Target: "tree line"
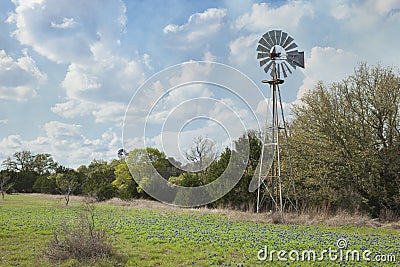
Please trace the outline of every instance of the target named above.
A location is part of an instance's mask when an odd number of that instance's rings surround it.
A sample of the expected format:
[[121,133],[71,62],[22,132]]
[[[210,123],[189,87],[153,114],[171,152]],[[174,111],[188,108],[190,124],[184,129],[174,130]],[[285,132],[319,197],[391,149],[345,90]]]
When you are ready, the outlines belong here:
[[[350,212],[361,211],[377,218],[383,214],[400,215],[400,80],[398,72],[392,67],[372,66],[362,63],[356,67],[354,73],[342,81],[326,85],[321,82],[307,92],[300,102],[293,107],[293,115],[289,125],[289,141],[299,207],[304,208],[326,207],[330,211],[345,210]],[[3,169],[0,173],[0,192],[35,192],[64,195],[68,204],[69,195],[90,195],[101,201],[115,197],[124,199],[141,198],[150,198],[143,189],[148,185],[149,181],[143,178],[137,185],[123,157],[109,161],[94,160],[88,165],[83,165],[74,170],[57,164],[49,154],[34,154],[28,151],[16,152],[2,163]],[[144,162],[149,161],[163,178],[167,180],[171,186],[175,185],[195,187],[207,184],[218,178],[227,167],[232,153],[237,153],[244,142],[249,142],[250,148],[248,161],[241,179],[229,193],[209,206],[254,211],[257,194],[248,191],[249,184],[255,172],[260,159],[262,143],[261,133],[249,130],[236,140],[233,148],[228,147],[218,155],[215,150],[215,144],[205,137],[196,138],[194,147],[185,154],[190,163],[184,166],[173,158],[167,158],[164,153],[155,148],[135,149],[127,153],[127,157],[137,163],[131,171],[139,175]],[[289,164],[287,156],[283,150],[281,157],[283,167]]]

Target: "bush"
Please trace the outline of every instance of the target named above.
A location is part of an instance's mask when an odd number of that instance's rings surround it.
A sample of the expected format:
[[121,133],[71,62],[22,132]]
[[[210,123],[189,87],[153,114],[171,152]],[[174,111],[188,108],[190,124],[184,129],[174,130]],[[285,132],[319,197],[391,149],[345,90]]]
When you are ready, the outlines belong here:
[[97,258],[107,258],[112,256],[112,239],[109,233],[106,229],[95,226],[95,220],[94,205],[91,203],[85,202],[83,211],[78,218],[77,223],[70,225],[62,226],[60,231],[55,231],[53,239],[47,244],[47,250],[45,251],[45,255],[52,260],[64,260],[73,258],[80,261],[91,260]]

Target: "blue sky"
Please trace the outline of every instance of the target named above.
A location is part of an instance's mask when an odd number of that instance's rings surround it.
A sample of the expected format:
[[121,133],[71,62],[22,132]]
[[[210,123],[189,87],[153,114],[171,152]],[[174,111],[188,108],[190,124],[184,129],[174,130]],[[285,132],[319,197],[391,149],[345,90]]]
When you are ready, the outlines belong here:
[[[14,151],[29,150],[35,153],[50,153],[58,162],[71,167],[87,164],[94,158],[101,159],[113,159],[122,142],[121,136],[124,114],[130,99],[142,83],[165,68],[191,60],[207,60],[226,64],[240,70],[262,88],[265,75],[258,65],[255,51],[258,39],[266,32],[273,29],[282,29],[292,36],[306,56],[306,68],[295,73],[287,78],[282,88],[286,112],[290,114],[290,104],[296,101],[319,80],[328,83],[341,80],[352,72],[357,62],[365,61],[369,63],[398,67],[399,52],[400,0],[362,1],[339,0],[327,1],[310,0],[296,1],[184,1],[180,0],[164,1],[38,0],[26,1],[2,1],[0,8],[0,161],[11,155]],[[218,96],[217,87],[188,95],[183,89],[174,95],[177,99],[214,95],[228,103],[228,96]],[[197,134],[205,133],[214,126],[205,124],[197,128]],[[252,99],[256,112],[263,113],[258,104],[263,99]],[[133,145],[142,143],[142,132],[138,131]],[[149,144],[160,145],[155,134],[149,138]],[[207,115],[212,109],[198,113]],[[225,144],[222,140],[214,138],[218,143]],[[163,108],[171,107],[171,102]]]

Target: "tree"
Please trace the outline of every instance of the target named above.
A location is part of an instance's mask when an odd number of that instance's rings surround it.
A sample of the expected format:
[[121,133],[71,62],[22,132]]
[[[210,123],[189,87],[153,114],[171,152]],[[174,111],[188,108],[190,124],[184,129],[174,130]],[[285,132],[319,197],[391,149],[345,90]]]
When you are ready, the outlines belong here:
[[107,161],[101,160],[93,160],[88,167],[83,165],[78,168],[78,173],[83,176],[83,193],[95,197],[97,200],[102,201],[110,199],[116,195],[116,188],[111,184],[115,179],[115,169],[119,161],[115,160],[109,164]]
[[55,180],[59,193],[63,195],[66,202],[66,206],[68,206],[70,199],[70,195],[74,193],[79,184],[78,174],[75,170],[63,167],[60,167],[58,171],[58,172],[51,174],[49,178]]
[[11,182],[11,174],[10,172],[6,170],[2,170],[1,172],[0,170],[0,192],[2,196],[2,200],[3,199],[5,198],[5,194],[13,185]]
[[58,165],[57,162],[54,161],[50,154],[44,153],[46,154],[38,154],[34,156],[33,163],[33,169],[37,174],[42,175],[48,174],[51,172],[55,171]]
[[[255,206],[256,196],[255,192],[249,192],[249,185],[258,164],[261,153],[261,146],[260,133],[251,129],[239,137],[235,142],[235,148],[232,152],[227,150],[224,157],[220,156],[222,160],[223,158],[226,165],[229,161],[228,156],[230,157],[233,152],[233,157],[238,159],[237,165],[242,165],[243,167],[237,169],[245,169],[241,179],[229,193],[223,197],[222,202],[224,206],[229,206],[232,208],[243,210],[254,210]],[[248,154],[248,158],[243,157]]]
[[58,192],[56,181],[54,178],[49,175],[40,175],[36,180],[33,186],[34,191],[46,194],[57,194]]
[[186,152],[186,157],[191,163],[190,170],[194,172],[200,172],[201,178],[201,184],[205,184],[206,178],[207,170],[211,163],[215,161],[218,157],[218,153],[216,147],[215,142],[205,137],[199,136],[194,141],[194,146],[190,148],[188,152]]
[[323,202],[333,209],[342,209],[353,210],[361,208],[377,218],[384,209],[400,215],[400,161],[398,156],[400,152],[400,76],[391,68],[386,68],[379,66],[370,67],[364,63],[356,68],[354,74],[341,82],[335,83],[328,86],[320,83],[303,97],[300,104],[294,107],[294,119],[290,128],[291,135],[290,142],[293,147],[294,165],[301,191],[301,203],[311,205],[319,205]]
[[2,164],[7,170],[12,171],[18,172],[23,171],[32,171],[34,170],[34,166],[35,156],[29,151],[19,151],[21,152],[16,152],[13,154],[13,158],[8,157],[6,160],[4,160]]
[[[19,192],[28,192],[28,193],[36,191],[41,192],[42,184],[46,183],[45,177],[56,170],[58,164],[53,160],[50,154],[38,154],[36,155],[29,151],[21,151],[14,153],[12,158],[10,157],[3,161],[2,165],[10,172],[13,173],[11,180],[14,185],[13,189]],[[41,180],[34,186],[38,179]]]
[[36,155],[29,151],[21,151],[14,153],[12,158],[8,157],[2,164],[7,170],[17,172],[24,172],[33,171],[40,175],[52,172],[56,169],[58,164],[54,161],[50,154],[44,153],[46,154],[38,154]]

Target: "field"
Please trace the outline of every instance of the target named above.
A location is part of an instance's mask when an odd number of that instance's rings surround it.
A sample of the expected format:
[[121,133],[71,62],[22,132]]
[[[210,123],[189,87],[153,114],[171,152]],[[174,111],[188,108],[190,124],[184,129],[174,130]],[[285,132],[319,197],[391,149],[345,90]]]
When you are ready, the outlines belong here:
[[[400,234],[398,230],[389,229],[347,226],[339,227],[271,224],[231,219],[223,213],[204,212],[200,209],[187,209],[165,208],[162,204],[157,208],[150,208],[128,205],[117,205],[110,203],[95,204],[96,224],[107,228],[113,236],[114,257],[81,263],[74,259],[55,263],[44,257],[44,251],[55,230],[62,225],[74,223],[83,205],[78,199],[72,201],[69,207],[65,207],[60,199],[35,195],[7,195],[5,200],[0,200],[0,266],[173,266],[382,266],[400,266]],[[302,260],[301,255],[307,255],[312,250],[317,254],[314,259]],[[336,253],[338,240],[347,243],[347,247]],[[268,247],[267,258],[263,259],[264,253],[258,253]],[[356,252],[361,256],[358,262],[354,256]],[[279,254],[278,250],[285,250],[286,254]],[[363,259],[363,255],[371,259],[369,262]],[[273,262],[269,259],[272,254]]]

